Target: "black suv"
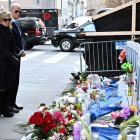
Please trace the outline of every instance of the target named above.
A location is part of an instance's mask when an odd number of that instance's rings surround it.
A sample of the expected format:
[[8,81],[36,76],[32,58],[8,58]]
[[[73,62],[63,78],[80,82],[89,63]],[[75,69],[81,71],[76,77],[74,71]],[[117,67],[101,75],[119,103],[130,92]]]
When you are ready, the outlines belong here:
[[26,41],[25,39],[24,41],[26,48],[26,49],[30,49],[34,47],[34,45],[44,44],[47,40],[46,33],[46,29],[45,25],[42,21],[41,19],[34,17],[26,17],[22,18],[19,18],[18,21],[20,25],[22,30],[26,37]]
[[60,47],[61,50],[65,52],[69,52],[74,50],[75,48],[79,46],[80,43],[85,42],[93,41],[93,37],[83,36],[82,37],[81,32],[91,32],[96,31],[94,23],[91,21],[89,21],[79,26],[78,25],[73,23],[66,28],[54,31],[54,33],[51,39],[51,42],[54,47]]

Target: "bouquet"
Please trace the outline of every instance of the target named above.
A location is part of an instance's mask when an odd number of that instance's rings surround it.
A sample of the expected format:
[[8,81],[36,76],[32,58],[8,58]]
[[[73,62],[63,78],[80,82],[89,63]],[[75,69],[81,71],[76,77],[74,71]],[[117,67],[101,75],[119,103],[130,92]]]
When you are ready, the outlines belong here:
[[[64,114],[60,111],[62,110],[55,109],[47,110],[45,109],[45,111],[41,105],[41,109],[43,110],[35,112],[29,119],[27,124],[22,127],[24,127],[30,126],[30,132],[29,130],[27,134],[26,132],[27,137],[30,133],[31,138],[34,139],[41,139],[58,140],[63,140],[67,139],[71,134],[72,136],[74,120],[72,117],[72,113],[71,115],[70,112],[68,112]],[[45,108],[47,107],[43,107]]]
[[38,111],[40,112],[35,112],[30,118],[28,122],[28,124],[33,126],[32,137],[37,137],[43,139],[53,135],[53,132],[55,132],[57,127],[57,125],[52,115],[48,112],[44,112]]
[[119,125],[124,121],[128,120],[130,117],[134,116],[134,114],[137,110],[136,106],[128,106],[130,107],[125,107],[119,112],[112,112],[111,115],[113,119],[115,119],[114,125]]

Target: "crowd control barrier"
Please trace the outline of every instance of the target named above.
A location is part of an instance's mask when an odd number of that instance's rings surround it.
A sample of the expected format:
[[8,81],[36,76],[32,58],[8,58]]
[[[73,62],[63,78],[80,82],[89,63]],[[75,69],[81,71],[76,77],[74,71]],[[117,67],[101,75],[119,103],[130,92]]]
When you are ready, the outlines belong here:
[[80,55],[80,70],[81,72],[85,71],[91,73],[95,73],[101,75],[101,76],[112,77],[119,75],[120,75],[124,72],[122,72],[121,65],[118,59],[118,57],[123,47],[126,47],[126,41],[118,40],[120,41],[109,41],[91,42],[87,42],[81,43],[79,47]]

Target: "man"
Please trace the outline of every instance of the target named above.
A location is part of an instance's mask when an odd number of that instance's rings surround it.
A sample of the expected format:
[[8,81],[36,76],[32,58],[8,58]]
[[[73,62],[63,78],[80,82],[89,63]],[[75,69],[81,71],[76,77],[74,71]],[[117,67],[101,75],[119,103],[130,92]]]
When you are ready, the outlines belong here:
[[[10,11],[13,15],[12,24],[12,31],[14,35],[15,41],[17,47],[17,51],[16,52],[18,56],[19,62],[20,60],[20,58],[25,56],[26,54],[24,50],[24,47],[22,42],[23,36],[23,34],[17,21],[18,18],[20,18],[21,10],[21,8],[19,4],[15,3],[13,3],[10,7]],[[10,110],[14,113],[18,113],[20,109],[21,110],[23,109],[23,107],[19,107],[16,103],[16,99],[18,90],[19,83],[20,67],[19,65],[19,69],[16,71],[17,79],[17,87],[14,89],[9,102]]]

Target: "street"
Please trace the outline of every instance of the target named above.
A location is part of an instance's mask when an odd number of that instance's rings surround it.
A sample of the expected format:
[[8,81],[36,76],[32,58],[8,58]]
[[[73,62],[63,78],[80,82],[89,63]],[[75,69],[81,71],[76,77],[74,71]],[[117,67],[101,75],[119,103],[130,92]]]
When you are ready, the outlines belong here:
[[79,60],[79,54],[76,49],[74,52],[61,52],[59,48],[55,48],[49,44],[44,45],[36,46],[33,49],[26,51],[27,54],[25,58],[22,59],[21,66],[21,70],[20,83],[17,101],[18,106],[23,106],[24,108],[23,110],[16,114],[15,114],[13,118],[7,118],[1,117],[0,120],[0,140],[19,140],[23,137],[19,129],[18,131],[16,125],[20,123],[27,122],[30,116],[36,111],[37,111],[37,108],[40,103],[44,103],[47,105],[51,104],[62,92],[67,86],[71,81],[68,79],[71,77],[70,73],[79,70],[80,63]]

